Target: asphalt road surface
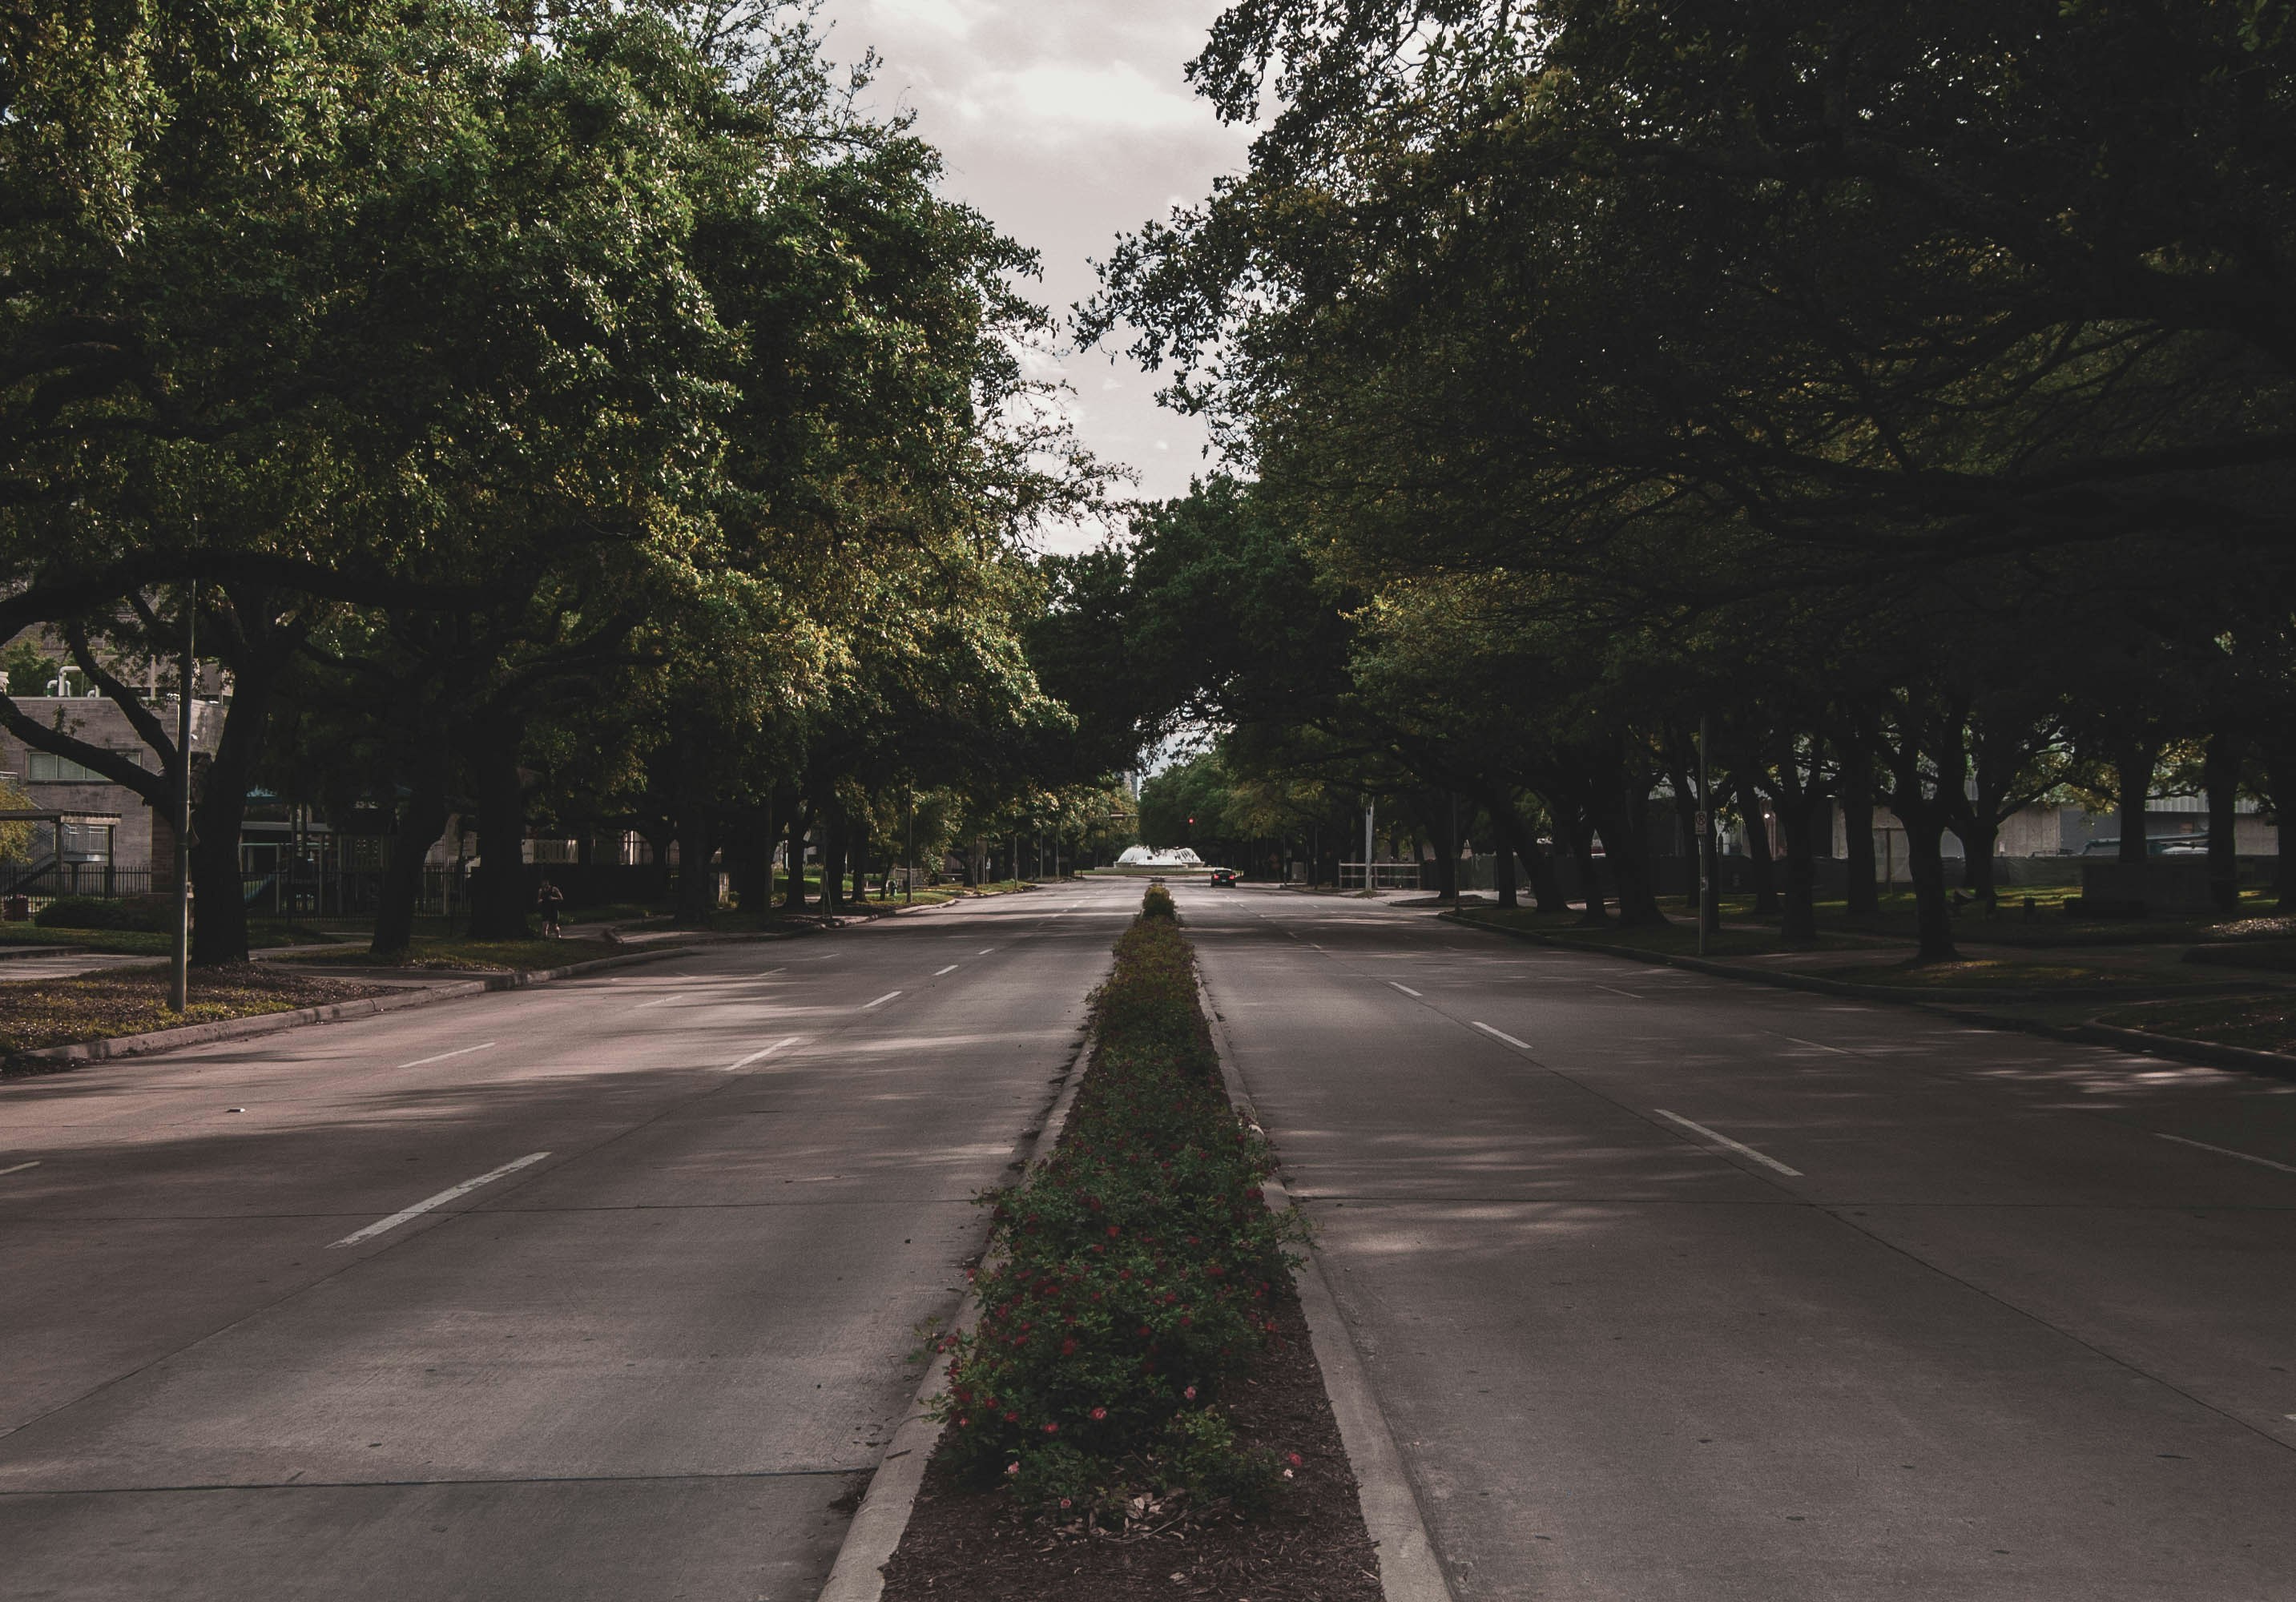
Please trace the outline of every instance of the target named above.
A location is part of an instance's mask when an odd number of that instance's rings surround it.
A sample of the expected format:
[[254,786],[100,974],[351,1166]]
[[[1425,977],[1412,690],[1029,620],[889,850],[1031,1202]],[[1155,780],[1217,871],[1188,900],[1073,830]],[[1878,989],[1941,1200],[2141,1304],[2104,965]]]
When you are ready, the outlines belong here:
[[[2296,1576],[2296,1085],[1967,1028],[1921,1014],[1513,944],[1363,900],[1175,887],[1240,1068],[1273,1132],[1460,1598],[1638,1601],[2288,1602]],[[967,1198],[1001,1178],[1051,1099],[1138,882],[1102,880],[789,942],[734,946],[572,982],[0,1088],[0,1598],[806,1601],[828,1569],[856,1487],[914,1390],[914,1327],[947,1310],[987,1222]]]
[[948,1312],[988,1222],[968,1198],[1002,1178],[1076,1052],[1087,995],[1137,895],[1046,890],[799,940],[728,946],[588,978],[0,1087],[0,1598],[349,1602],[811,1598],[834,1555],[849,1496],[914,1393],[917,1325]]
[[1698,1602],[1934,1598],[1956,1602],[2284,1602],[2296,1596],[2296,1084],[1964,1027],[1931,1016],[1521,944],[1358,900],[1183,887],[1179,898],[1242,1075],[1280,1148],[1460,1597]]

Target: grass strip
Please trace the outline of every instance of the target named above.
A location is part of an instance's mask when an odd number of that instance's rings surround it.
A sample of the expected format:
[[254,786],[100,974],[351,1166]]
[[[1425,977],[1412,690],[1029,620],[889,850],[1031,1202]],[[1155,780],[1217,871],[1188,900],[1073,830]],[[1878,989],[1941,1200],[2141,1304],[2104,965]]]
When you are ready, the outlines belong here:
[[1274,1169],[1272,1150],[1226,1100],[1207,1023],[1197,1005],[1193,954],[1164,889],[1151,887],[1140,919],[1119,939],[1113,972],[1094,998],[1096,1046],[1055,1153],[1016,1187],[984,1197],[996,1213],[986,1266],[974,1276],[982,1316],[972,1332],[943,1341],[955,1360],[935,1412],[946,1427],[901,1546],[887,1566],[886,1602],[951,1595],[998,1602],[1217,1595],[1376,1602],[1378,1566],[1289,1278],[1297,1222],[1269,1212],[1261,1189]]
[[630,948],[605,942],[570,938],[491,941],[416,936],[405,952],[392,959],[377,958],[364,945],[292,958],[299,967],[332,965],[465,971],[527,971],[557,968],[624,952]]
[[179,1015],[166,1008],[168,976],[164,968],[139,966],[65,978],[0,985],[0,1059],[45,1048],[317,1006],[380,993],[377,987],[347,980],[297,973],[274,962],[192,969],[187,1011]]
[[1258,1508],[1279,1483],[1281,1466],[1273,1451],[1241,1448],[1218,1406],[1220,1393],[1264,1350],[1274,1329],[1267,1303],[1286,1268],[1283,1222],[1266,1209],[1261,1185],[1273,1168],[1269,1149],[1226,1099],[1209,1031],[1195,1001],[1193,955],[1161,888],[1151,888],[1144,914],[1118,941],[1114,970],[1094,1001],[1100,1047],[1056,1153],[1017,1188],[996,1197],[990,1266],[976,1279],[983,1314],[975,1330],[951,1339],[957,1356],[940,1410],[953,1467],[989,1483],[1003,1476],[1018,1500],[1037,1509],[1078,1511],[1087,1521],[1115,1514],[1141,1491]]

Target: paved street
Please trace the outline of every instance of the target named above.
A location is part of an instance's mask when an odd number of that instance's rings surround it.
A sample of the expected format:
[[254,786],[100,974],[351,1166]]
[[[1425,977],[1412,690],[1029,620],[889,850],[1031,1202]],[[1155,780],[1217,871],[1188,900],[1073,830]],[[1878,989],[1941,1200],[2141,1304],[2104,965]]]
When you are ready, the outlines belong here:
[[1184,887],[1179,897],[1241,1068],[1303,1200],[1459,1596],[1643,1602],[1892,1598],[2259,1602],[2296,1594],[2296,1085],[1964,1027],[1923,1015],[1514,944],[1357,900]]
[[[1239,1066],[1276,1140],[1460,1598],[1634,1602],[1858,1602],[1870,1598],[2268,1602],[2296,1587],[2296,1085],[1964,1027],[1923,1015],[1510,943],[1374,902],[1175,886]],[[846,1498],[908,1402],[914,1326],[948,1309],[986,1222],[965,1198],[999,1178],[1050,1099],[1138,881],[1095,881],[785,942],[726,946],[593,978],[12,1084],[0,1091],[0,1596],[16,1598],[811,1598],[842,1536]]]
[[[1046,890],[791,941],[735,945],[581,980],[6,1085],[0,1105],[0,1596],[27,1598],[212,1599],[810,1598],[836,1551],[848,1496],[914,1391],[914,1327],[948,1311],[988,1222],[967,1198],[1000,1179],[1076,1049],[1086,996],[1136,895]],[[393,1215],[486,1174],[499,1175],[395,1225]]]

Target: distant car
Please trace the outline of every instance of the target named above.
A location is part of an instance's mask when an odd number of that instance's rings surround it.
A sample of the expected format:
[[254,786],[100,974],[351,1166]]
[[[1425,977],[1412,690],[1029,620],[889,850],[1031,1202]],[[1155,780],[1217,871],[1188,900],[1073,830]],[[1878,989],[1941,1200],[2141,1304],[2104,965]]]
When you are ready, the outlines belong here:
[[1238,881],[1238,873],[1234,869],[1225,867],[1216,867],[1209,874],[1209,883],[1217,886],[1234,886]]

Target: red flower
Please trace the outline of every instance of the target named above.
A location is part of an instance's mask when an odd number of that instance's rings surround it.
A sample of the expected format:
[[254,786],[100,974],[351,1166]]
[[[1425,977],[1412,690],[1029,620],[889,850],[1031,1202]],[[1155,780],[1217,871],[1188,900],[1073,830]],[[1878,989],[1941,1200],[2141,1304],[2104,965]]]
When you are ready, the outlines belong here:
[[1095,1420],[1104,1419],[1106,1416],[1106,1409],[1103,1407],[1096,1407],[1092,1410],[1090,1417]]
[[1060,1426],[1055,1422],[1047,1422],[1043,1426],[1043,1432],[1048,1434],[1056,1434]]
[[1295,1451],[1288,1454],[1288,1460],[1295,1467],[1301,1466],[1303,1462],[1301,1456]]

